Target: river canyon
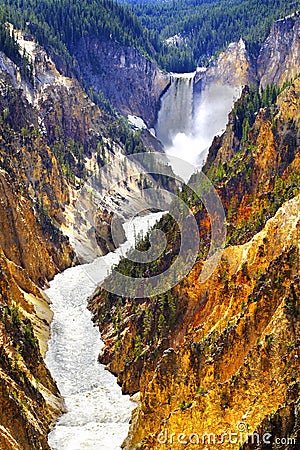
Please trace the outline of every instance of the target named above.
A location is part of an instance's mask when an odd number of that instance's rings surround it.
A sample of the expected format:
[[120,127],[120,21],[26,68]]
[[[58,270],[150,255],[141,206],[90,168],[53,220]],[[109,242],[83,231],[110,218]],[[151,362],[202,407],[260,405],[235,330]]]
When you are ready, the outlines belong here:
[[[300,84],[298,74],[300,55],[298,35],[300,21],[298,13],[275,22],[256,56],[242,39],[232,43],[192,73],[169,73],[160,69],[145,52],[111,36],[104,39],[87,33],[69,47],[71,58],[41,46],[32,33],[9,29],[18,45],[11,53],[0,52],[0,370],[0,450],[121,450],[181,450],[182,443],[168,441],[170,434],[211,432],[218,436],[243,424],[250,433],[271,433],[273,448],[277,437],[299,439],[299,175]],[[197,227],[185,241],[198,242],[193,269],[167,288],[150,295],[143,278],[151,279],[174,269],[183,239],[169,207],[173,195],[185,204]],[[211,248],[214,213],[210,215],[193,189],[201,180],[201,169],[213,186],[226,216],[218,230],[227,228],[227,237],[212,275],[203,281],[200,276]],[[139,280],[136,298],[125,290],[106,290],[114,271]],[[159,254],[145,266],[130,253],[137,243],[142,256],[154,243],[146,233],[154,224]],[[255,450],[245,438],[239,447],[214,443],[215,450]],[[157,152],[154,166],[134,157],[138,154],[149,155]],[[156,204],[146,205],[162,190],[168,194]],[[299,449],[293,441],[290,446],[280,445],[280,450]],[[157,435],[167,436],[163,445],[158,442]],[[196,447],[188,441],[186,449]]]
[[50,299],[54,316],[51,328],[51,337],[45,361],[58,384],[59,389],[64,398],[67,412],[62,416],[49,436],[49,443],[52,450],[79,450],[83,449],[96,450],[115,450],[119,449],[128,432],[130,415],[135,403],[126,396],[122,396],[121,389],[116,382],[116,378],[111,374],[97,360],[101,345],[99,332],[92,322],[92,316],[87,307],[87,299],[94,292],[98,285],[110,272],[112,266],[118,263],[121,257],[126,257],[127,251],[135,245],[136,236],[145,234],[161,217],[162,212],[134,218],[130,222],[123,224],[126,232],[126,242],[119,247],[115,252],[96,259],[91,263],[68,269],[55,277],[46,293]]
[[[93,450],[117,450],[127,435],[130,417],[134,404],[128,397],[122,395],[114,377],[97,360],[101,345],[99,334],[93,325],[91,313],[87,309],[87,300],[93,293],[101,281],[109,274],[111,266],[117,264],[121,255],[126,256],[126,249],[135,244],[134,237],[141,232],[145,234],[151,225],[161,217],[160,213],[134,218],[129,227],[125,224],[127,242],[114,252],[99,258],[91,263],[68,269],[55,277],[46,293],[50,299],[54,317],[51,327],[51,338],[45,361],[57,383],[65,402],[67,411],[62,417],[49,436],[49,443],[52,450],[88,449]],[[156,130],[157,136],[164,145],[167,154],[187,161],[195,165],[195,169],[205,162],[205,157],[214,135],[226,125],[227,118],[238,90],[227,86],[212,86],[196,97],[193,91],[195,74],[171,74],[171,85],[162,98]],[[179,170],[179,162],[172,170]]]

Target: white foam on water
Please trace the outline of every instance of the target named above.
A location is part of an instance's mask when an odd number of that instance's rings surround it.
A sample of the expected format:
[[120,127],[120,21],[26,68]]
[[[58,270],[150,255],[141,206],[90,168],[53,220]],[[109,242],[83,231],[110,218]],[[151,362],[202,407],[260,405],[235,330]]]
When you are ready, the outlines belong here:
[[97,327],[93,325],[91,312],[87,309],[87,299],[94,291],[98,283],[106,277],[112,266],[118,262],[134,244],[137,235],[141,232],[145,233],[162,217],[163,213],[156,213],[141,217],[136,217],[124,226],[127,238],[127,242],[114,252],[103,257],[97,258],[94,262],[68,269],[54,278],[46,292],[52,303],[51,308],[54,313],[48,351],[46,355],[46,363],[57,383],[59,389],[65,400],[67,411],[59,420],[49,435],[48,441],[52,450],[119,450],[122,443],[128,433],[130,416],[135,405],[128,396],[122,395],[121,388],[117,385],[116,378],[106,370],[104,366],[97,362],[97,357],[103,344]]

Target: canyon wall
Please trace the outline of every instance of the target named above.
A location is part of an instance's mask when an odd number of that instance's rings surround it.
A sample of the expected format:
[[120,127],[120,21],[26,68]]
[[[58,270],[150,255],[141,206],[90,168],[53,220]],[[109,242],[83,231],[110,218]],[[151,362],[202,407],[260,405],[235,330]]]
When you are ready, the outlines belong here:
[[110,101],[114,107],[126,117],[129,115],[135,115],[143,118],[149,128],[154,127],[157,117],[157,112],[159,108],[161,96],[170,83],[170,79],[169,75],[160,70],[154,63],[144,56],[137,50],[112,41],[101,41],[92,37],[87,37],[81,39],[74,53],[79,64],[80,72],[85,84],[94,89],[103,93]]
[[260,82],[263,87],[271,83],[282,85],[299,75],[299,69],[300,47],[299,40],[300,18],[299,12],[294,15],[289,16],[280,20],[276,21],[272,28],[269,36],[264,43],[261,49],[257,62],[257,71]]
[[269,84],[274,84],[281,86],[295,78],[299,73],[299,64],[300,56],[299,39],[300,15],[297,13],[277,21],[273,25],[269,35],[262,45],[257,57],[251,56],[245,45],[243,40],[229,44],[228,48],[213,59],[207,68],[197,72],[195,79],[195,93],[197,94],[213,85],[224,85],[240,89],[246,85],[257,84],[264,88]]
[[[100,289],[89,302],[106,344],[99,357],[117,377],[125,392],[134,393],[140,391],[140,403],[133,415],[130,433],[124,445],[125,449],[173,449],[188,448],[206,448],[208,436],[215,437],[214,448],[263,448],[263,433],[271,434],[271,445],[275,445],[276,439],[288,438],[299,440],[299,314],[299,234],[300,228],[299,217],[300,156],[299,151],[300,83],[298,79],[278,95],[274,103],[254,113],[248,128],[242,132],[242,124],[251,104],[251,93],[247,88],[229,118],[229,122],[225,133],[214,141],[204,170],[216,187],[226,211],[227,243],[220,264],[206,283],[198,282],[207,250],[210,229],[209,220],[199,201],[185,194],[197,217],[201,241],[198,261],[191,273],[169,292],[150,298],[131,299],[126,297],[117,297]],[[160,226],[170,240],[167,253],[146,270],[148,277],[164,271],[167,263],[173,260],[180,245],[178,233],[168,218],[164,219]],[[237,443],[224,439],[224,444],[219,442],[223,434],[231,432],[243,434]],[[247,442],[247,434],[259,433],[260,444]],[[121,267],[127,275],[134,268],[129,262]],[[297,443],[288,446],[283,443],[278,449],[297,448]]]
[[[146,149],[138,133],[131,129],[117,115],[111,116],[90,100],[77,79],[61,75],[48,53],[36,43],[31,36],[16,32],[21,54],[25,50],[33,65],[32,77],[25,76],[21,65],[16,64],[4,54],[0,52],[0,244],[0,370],[1,374],[0,393],[0,450],[48,449],[47,434],[64,407],[55,383],[43,361],[47,346],[52,315],[48,299],[42,291],[55,274],[78,262],[89,261],[116,248],[109,230],[113,212],[120,214],[120,223],[132,208],[130,201],[140,194],[141,168],[134,165],[124,165],[124,154]],[[120,226],[120,243],[125,238]]]
[[219,56],[214,59],[205,71],[200,71],[196,73],[195,81],[196,85],[196,90],[204,89],[213,84],[230,86],[235,88],[239,88],[247,84],[251,84],[256,82],[256,73],[255,68],[242,38],[239,42],[231,43],[225,51],[220,53]]
[[64,206],[69,200],[69,191],[60,167],[46,140],[39,131],[38,116],[28,102],[22,91],[14,86],[14,77],[5,69],[18,71],[2,54],[1,81],[1,117],[0,121],[1,135],[1,189],[1,231],[0,236],[1,258],[1,286],[0,293],[1,315],[1,372],[0,445],[2,450],[15,449],[37,449],[48,448],[46,436],[50,425],[61,411],[63,404],[55,384],[43,361],[51,318],[51,312],[47,299],[41,290],[57,272],[71,265],[74,258],[73,250],[56,224],[64,210]]

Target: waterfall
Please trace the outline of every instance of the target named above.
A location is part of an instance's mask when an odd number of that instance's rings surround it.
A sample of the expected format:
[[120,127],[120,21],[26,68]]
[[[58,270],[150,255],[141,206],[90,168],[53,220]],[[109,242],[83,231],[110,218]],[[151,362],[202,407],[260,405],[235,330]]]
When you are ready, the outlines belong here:
[[[201,168],[207,156],[209,148],[212,142],[214,137],[224,131],[228,120],[228,115],[232,108],[235,100],[240,96],[241,90],[241,86],[235,87],[214,82],[206,83],[203,91],[199,94],[194,94],[193,90],[195,73],[187,74],[173,74],[171,78],[171,85],[161,98],[161,105],[156,126],[156,134],[158,138],[164,146],[166,154],[179,158],[193,164],[196,168]],[[180,167],[172,167],[177,174],[182,175]]]
[[161,107],[158,115],[158,119],[156,129],[156,134],[159,140],[167,147],[172,144],[174,136],[179,132],[187,134],[191,131],[193,107],[193,91],[194,77],[195,73],[190,73],[186,74],[171,74],[171,85],[162,97],[161,100]]

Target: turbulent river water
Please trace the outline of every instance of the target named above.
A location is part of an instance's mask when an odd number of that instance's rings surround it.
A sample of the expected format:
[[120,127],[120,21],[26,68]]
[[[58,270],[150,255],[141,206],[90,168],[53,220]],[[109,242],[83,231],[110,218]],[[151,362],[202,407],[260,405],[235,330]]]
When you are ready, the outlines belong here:
[[91,321],[91,314],[87,308],[87,299],[94,291],[98,283],[106,277],[110,269],[134,244],[136,236],[141,232],[145,233],[161,217],[163,213],[156,213],[141,217],[136,217],[124,226],[127,240],[121,247],[114,252],[96,259],[93,263],[83,265],[68,269],[55,277],[46,293],[52,302],[51,308],[55,314],[51,327],[51,337],[46,358],[46,362],[57,383],[66,403],[67,413],[62,416],[49,436],[49,444],[52,450],[113,450],[120,449],[121,444],[128,432],[130,415],[135,405],[127,396],[123,396],[114,376],[109,373],[103,366],[97,362],[97,357],[102,344],[98,330]]

